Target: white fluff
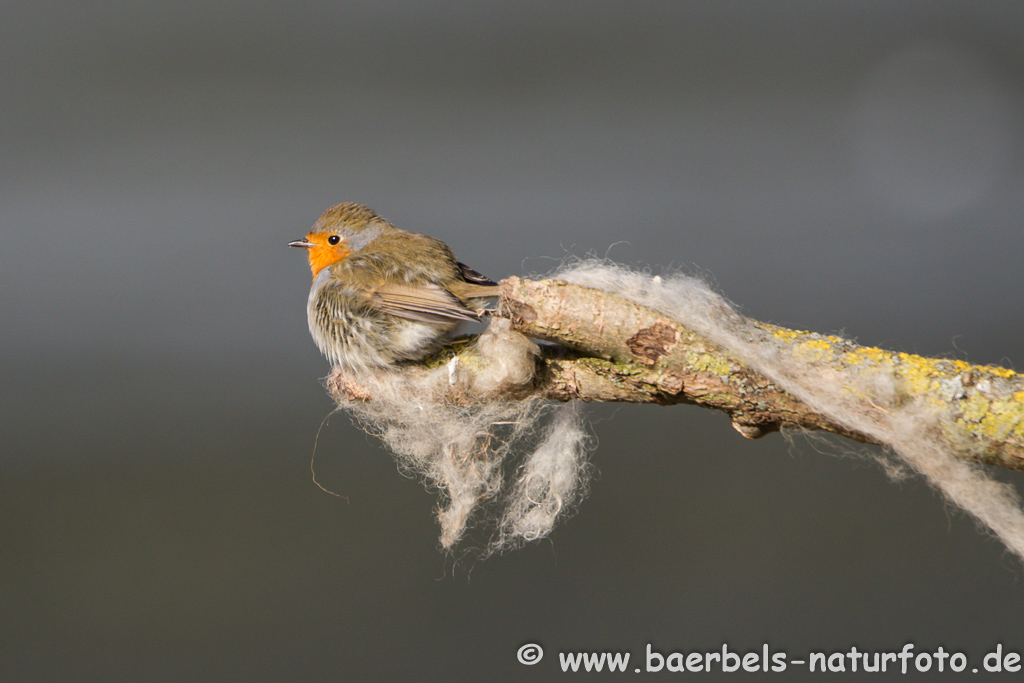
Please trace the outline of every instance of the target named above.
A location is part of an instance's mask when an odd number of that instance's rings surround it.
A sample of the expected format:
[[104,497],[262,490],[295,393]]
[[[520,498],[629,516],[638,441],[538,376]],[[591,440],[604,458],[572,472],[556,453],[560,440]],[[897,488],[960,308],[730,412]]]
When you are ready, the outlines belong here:
[[[898,394],[894,377],[876,370],[841,369],[792,355],[790,346],[756,328],[700,280],[682,275],[656,278],[601,261],[584,261],[566,268],[557,275],[575,284],[613,293],[664,314],[715,343],[833,421],[888,445],[898,457],[943,493],[948,500],[963,509],[991,531],[1020,558],[1024,560],[1024,515],[1014,488],[994,480],[980,467],[955,456],[937,436],[949,415],[917,401],[899,405],[892,400]],[[958,444],[964,453],[971,453],[971,443]]]
[[576,406],[571,404],[558,407],[543,439],[521,467],[509,496],[498,534],[492,544],[493,551],[517,545],[522,541],[533,541],[544,537],[550,532],[559,516],[585,495],[586,449],[590,441],[579,418]]
[[[486,553],[504,550],[526,541],[545,537],[578,498],[586,480],[585,453],[588,440],[579,412],[571,405],[557,406],[542,400],[509,401],[500,397],[501,393],[532,381],[536,367],[536,345],[511,329],[509,321],[495,318],[477,342],[480,366],[470,372],[455,360],[431,370],[366,372],[351,379],[370,394],[373,400],[340,402],[365,430],[380,437],[396,455],[401,466],[440,491],[442,499],[438,514],[443,548],[451,550],[474,523],[492,536],[484,545]],[[503,488],[503,465],[509,457],[522,460],[515,484]],[[453,390],[474,397],[474,404],[460,407],[444,400]],[[554,416],[547,430],[540,427],[549,413]]]
[[[588,478],[586,454],[590,441],[576,405],[557,406],[538,400],[511,401],[500,398],[507,389],[528,384],[534,377],[536,346],[511,328],[507,320],[495,318],[477,343],[480,365],[469,372],[457,358],[432,370],[366,372],[354,378],[374,399],[341,403],[368,432],[378,435],[397,456],[401,466],[440,490],[442,501],[438,514],[443,548],[452,549],[474,524],[490,536],[483,553],[497,552],[548,536],[556,524],[583,496]],[[895,377],[876,369],[840,369],[804,356],[795,357],[790,346],[752,325],[701,280],[681,275],[654,278],[604,261],[583,261],[561,270],[557,276],[579,285],[613,293],[664,314],[714,342],[833,421],[888,445],[900,460],[888,463],[879,456],[889,473],[901,472],[905,463],[1001,539],[1015,553],[1024,560],[1024,517],[1014,488],[991,479],[982,467],[958,459],[937,436],[948,414],[919,402],[899,403]],[[475,398],[471,406],[454,406],[443,398],[454,390]],[[511,484],[504,484],[504,471],[515,472]],[[970,443],[958,444],[968,454]]]

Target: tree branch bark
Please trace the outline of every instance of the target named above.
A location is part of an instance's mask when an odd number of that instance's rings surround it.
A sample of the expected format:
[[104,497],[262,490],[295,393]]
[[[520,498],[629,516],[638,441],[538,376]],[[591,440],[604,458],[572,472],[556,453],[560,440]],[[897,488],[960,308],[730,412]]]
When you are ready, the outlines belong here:
[[[780,387],[731,356],[720,347],[659,313],[612,294],[571,284],[559,279],[534,281],[513,277],[501,281],[501,301],[496,315],[510,320],[513,328],[527,336],[558,345],[542,347],[536,375],[528,386],[510,387],[502,398],[630,402],[666,405],[688,403],[726,412],[736,430],[748,438],[757,438],[784,427],[829,431],[860,442],[872,442],[864,435],[848,429],[819,414]],[[965,459],[1024,471],[1024,376],[1001,367],[972,365],[959,360],[935,359],[858,345],[842,338],[786,329],[751,320],[761,330],[818,362],[842,369],[867,366],[892,374],[903,393],[899,400],[923,400],[949,408],[948,440],[951,449]],[[348,378],[335,374],[327,385],[337,399],[365,400],[371,397]],[[471,346],[462,346],[432,361],[435,366],[457,355],[472,353]],[[473,397],[452,395],[452,402],[471,402]]]

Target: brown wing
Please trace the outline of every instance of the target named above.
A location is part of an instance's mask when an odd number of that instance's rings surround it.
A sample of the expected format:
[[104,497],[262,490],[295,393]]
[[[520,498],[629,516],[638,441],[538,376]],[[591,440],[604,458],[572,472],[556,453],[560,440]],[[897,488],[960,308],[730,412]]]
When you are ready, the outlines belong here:
[[416,321],[443,324],[461,320],[480,321],[479,315],[462,304],[457,297],[450,292],[435,285],[386,284],[377,288],[371,298],[372,304],[379,309],[391,314]]
[[462,278],[467,282],[485,286],[497,286],[497,283],[462,263],[458,262],[457,264],[460,269]]

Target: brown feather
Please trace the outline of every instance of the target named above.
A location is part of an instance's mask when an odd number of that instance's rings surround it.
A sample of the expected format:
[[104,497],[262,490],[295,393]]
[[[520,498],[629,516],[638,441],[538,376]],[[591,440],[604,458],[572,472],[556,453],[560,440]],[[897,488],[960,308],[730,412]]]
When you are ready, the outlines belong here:
[[462,278],[467,282],[480,285],[489,286],[496,286],[497,283],[471,268],[461,262],[457,262],[457,265],[460,269]]
[[499,296],[500,288],[496,283],[488,286],[477,284],[456,281],[447,285],[447,289],[459,299],[463,301],[474,299],[478,299],[495,298]]
[[437,286],[420,286],[389,283],[380,286],[375,290],[371,298],[372,305],[385,312],[401,317],[424,322],[449,323],[459,320],[479,321],[478,314],[464,306],[455,294]]

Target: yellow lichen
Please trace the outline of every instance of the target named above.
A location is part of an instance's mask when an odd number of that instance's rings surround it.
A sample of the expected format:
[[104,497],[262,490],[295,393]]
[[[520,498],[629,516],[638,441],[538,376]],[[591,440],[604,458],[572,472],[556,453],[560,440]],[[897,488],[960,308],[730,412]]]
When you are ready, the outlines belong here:
[[704,354],[700,354],[690,360],[689,364],[692,369],[698,371],[706,371],[723,377],[729,375],[732,369],[731,363],[720,355]]
[[791,330],[780,328],[774,332],[774,336],[778,339],[788,342],[793,342],[801,334],[795,330]]
[[901,352],[898,356],[901,362],[900,373],[915,393],[922,394],[937,390],[939,385],[937,378],[939,373],[936,364],[939,361]]
[[1024,407],[1017,403],[1009,401],[992,401],[987,414],[981,418],[980,432],[994,439],[1003,439],[1011,432],[1022,426]]
[[1012,370],[995,366],[982,366],[978,369],[1002,378],[1009,378],[1014,377],[1017,373]]
[[881,363],[889,359],[889,353],[876,347],[862,347],[848,354],[848,362],[852,364],[859,364],[862,360],[875,363]]
[[800,347],[809,350],[815,350],[824,351],[831,350],[831,345],[826,340],[820,339],[814,339],[803,342]]
[[794,352],[810,360],[822,360],[831,355],[831,345],[826,341],[822,339],[811,339],[802,342],[794,347]]
[[963,402],[961,412],[961,419],[971,422],[979,422],[987,413],[989,409],[989,401],[979,393],[975,393]]

